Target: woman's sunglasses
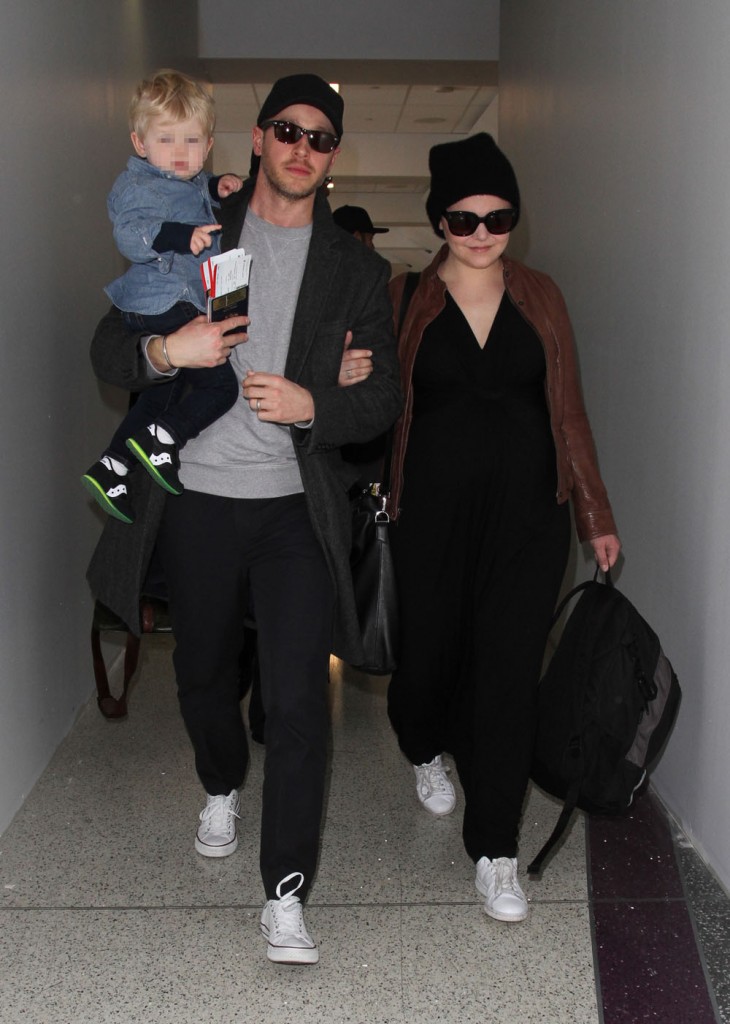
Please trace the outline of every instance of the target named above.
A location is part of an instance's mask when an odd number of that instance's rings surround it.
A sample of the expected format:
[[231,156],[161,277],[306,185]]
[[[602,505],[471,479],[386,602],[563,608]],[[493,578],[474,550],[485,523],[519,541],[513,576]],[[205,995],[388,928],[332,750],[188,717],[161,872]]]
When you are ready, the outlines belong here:
[[276,141],[289,145],[297,143],[305,135],[311,148],[321,154],[331,153],[337,146],[339,142],[339,138],[331,133],[320,130],[309,130],[288,121],[274,120],[266,120],[260,126],[262,130],[273,126]]
[[517,219],[517,210],[509,208],[492,211],[481,218],[471,211],[447,211],[442,214],[446,221],[451,234],[458,237],[464,237],[469,236],[476,232],[479,224],[484,224],[489,234],[500,235],[505,234],[511,231]]

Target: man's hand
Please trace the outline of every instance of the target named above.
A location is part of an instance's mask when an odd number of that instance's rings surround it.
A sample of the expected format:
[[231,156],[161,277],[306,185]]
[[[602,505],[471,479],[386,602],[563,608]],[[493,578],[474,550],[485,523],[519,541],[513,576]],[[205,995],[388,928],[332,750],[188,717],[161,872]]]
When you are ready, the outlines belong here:
[[[166,337],[166,349],[170,362],[174,368],[206,368],[221,365],[229,358],[232,349],[239,344],[248,340],[247,334],[242,332],[224,336],[225,332],[247,326],[250,321],[248,317],[239,316],[208,324],[206,316],[200,315]],[[162,355],[162,337],[154,337],[147,347],[147,356],[155,369],[162,373],[169,372],[170,368]]]
[[353,338],[352,331],[346,331],[344,351],[338,378],[338,386],[345,387],[361,382],[369,376],[373,369],[372,354],[370,350],[350,348]]
[[196,226],[193,231],[190,243],[190,249],[193,254],[197,256],[205,249],[211,246],[212,242],[211,236],[213,233],[221,230],[221,224],[206,225]]
[[217,190],[219,198],[225,198],[241,189],[243,184],[243,179],[233,173],[226,173],[219,178],[217,184]]
[[244,397],[248,402],[251,409],[261,421],[285,424],[308,423],[314,418],[314,403],[312,395],[308,390],[282,376],[252,371],[248,371],[242,385]]

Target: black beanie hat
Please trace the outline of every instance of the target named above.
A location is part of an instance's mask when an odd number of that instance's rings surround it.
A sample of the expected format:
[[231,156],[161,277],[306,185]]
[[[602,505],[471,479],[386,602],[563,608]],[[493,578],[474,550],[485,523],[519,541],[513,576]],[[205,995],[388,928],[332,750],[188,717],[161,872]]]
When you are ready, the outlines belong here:
[[429,167],[431,174],[430,192],[426,202],[426,211],[436,234],[443,238],[444,234],[438,224],[445,209],[462,199],[474,195],[492,195],[507,201],[517,212],[516,224],[519,218],[520,198],[516,178],[510,162],[498,147],[490,134],[480,133],[463,140],[442,144],[432,147],[429,154]]
[[261,126],[264,121],[275,118],[281,111],[290,106],[300,104],[312,106],[321,111],[330,121],[338,138],[342,136],[343,127],[342,123],[344,108],[343,99],[330,85],[318,76],[313,74],[300,74],[284,77],[275,82],[258,115],[257,125]]

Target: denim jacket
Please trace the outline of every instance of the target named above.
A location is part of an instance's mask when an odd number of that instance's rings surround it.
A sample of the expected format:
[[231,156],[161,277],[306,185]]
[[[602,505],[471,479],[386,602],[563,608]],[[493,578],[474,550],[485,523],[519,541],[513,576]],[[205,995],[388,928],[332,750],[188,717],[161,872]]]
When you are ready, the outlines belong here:
[[205,312],[205,297],[199,268],[203,262],[220,251],[219,237],[214,234],[212,245],[197,256],[188,251],[184,253],[170,251],[156,252],[153,245],[164,222],[197,225],[217,223],[217,218],[213,213],[209,183],[211,176],[203,170],[190,180],[183,180],[159,169],[138,156],[131,156],[127,168],[117,179],[108,197],[108,211],[113,224],[114,239],[119,250],[132,264],[126,272],[105,288],[106,293],[117,308],[128,312],[155,315],[165,312],[178,302],[188,301]]

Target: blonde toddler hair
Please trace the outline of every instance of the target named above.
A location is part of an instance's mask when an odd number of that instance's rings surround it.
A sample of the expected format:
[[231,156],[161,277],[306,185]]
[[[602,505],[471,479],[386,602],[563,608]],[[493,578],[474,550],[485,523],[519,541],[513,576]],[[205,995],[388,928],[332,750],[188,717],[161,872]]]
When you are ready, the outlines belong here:
[[172,121],[197,119],[208,138],[212,136],[215,124],[214,101],[202,85],[181,72],[164,68],[138,85],[129,108],[129,127],[140,139],[144,139],[152,119],[163,116]]

